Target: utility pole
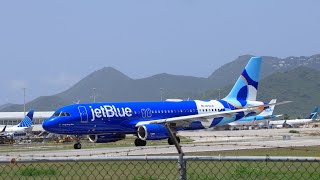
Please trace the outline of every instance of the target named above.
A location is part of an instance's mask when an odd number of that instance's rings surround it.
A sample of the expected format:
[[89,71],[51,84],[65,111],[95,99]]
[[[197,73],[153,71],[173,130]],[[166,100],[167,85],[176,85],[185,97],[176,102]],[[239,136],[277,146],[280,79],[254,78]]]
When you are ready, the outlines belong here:
[[163,94],[164,88],[160,88],[161,101],[163,101]]
[[96,100],[96,91],[95,93],[96,89],[97,88],[92,88],[93,90],[93,101],[95,104]]
[[24,104],[24,116],[26,116],[26,93],[25,95],[26,88],[23,88]]

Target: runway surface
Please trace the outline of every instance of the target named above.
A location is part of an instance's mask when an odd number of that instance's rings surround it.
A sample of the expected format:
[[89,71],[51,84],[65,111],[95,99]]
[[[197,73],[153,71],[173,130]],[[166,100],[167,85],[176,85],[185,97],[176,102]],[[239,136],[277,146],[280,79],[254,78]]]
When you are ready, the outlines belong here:
[[[181,144],[182,148],[185,153],[195,152],[218,151],[235,150],[252,149],[267,148],[290,147],[313,146],[320,145],[320,128],[298,128],[296,129],[269,129],[251,130],[229,131],[189,131],[179,132],[179,136],[184,136],[192,139],[195,141],[190,144]],[[22,158],[43,157],[69,157],[90,156],[94,157],[119,156],[151,155],[172,154],[177,152],[174,146],[164,145],[159,146],[131,147],[114,147],[90,149],[70,150],[46,150],[0,153],[0,159]],[[301,133],[289,133],[290,130],[296,130]]]

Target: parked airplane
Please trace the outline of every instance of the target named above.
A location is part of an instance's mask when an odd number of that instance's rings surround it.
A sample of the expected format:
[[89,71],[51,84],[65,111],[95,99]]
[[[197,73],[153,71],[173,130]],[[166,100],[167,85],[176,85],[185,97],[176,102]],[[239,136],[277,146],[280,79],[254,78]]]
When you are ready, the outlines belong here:
[[10,127],[4,126],[3,130],[1,131],[1,135],[8,136],[10,136],[16,139],[26,136],[26,133],[32,129],[32,123],[34,111],[32,110],[30,110],[24,118],[25,119],[22,119],[20,123],[14,126]]
[[[268,119],[274,119],[278,117],[280,117],[283,115],[273,115],[273,110],[274,112],[275,105],[270,105],[269,108],[267,108],[259,114],[255,116],[250,116],[242,118],[239,120],[229,123],[228,125],[232,126],[230,127],[232,128],[236,126],[252,126],[257,125],[261,123],[262,123]],[[272,99],[269,103],[269,104],[273,104],[276,103],[276,99]]]
[[[171,139],[167,130],[165,124],[169,125],[172,132],[176,135],[177,131],[187,129],[200,129],[223,125],[242,118],[248,115],[254,115],[261,112],[270,105],[283,104],[288,102],[269,104],[256,100],[257,91],[260,72],[261,57],[252,57],[248,63],[229,94],[223,100],[198,100],[178,101],[142,102],[113,102],[80,104],[75,104],[63,107],[59,109],[49,118],[43,124],[43,128],[48,132],[60,134],[75,135],[78,141],[73,145],[75,149],[81,149],[80,138],[81,135],[89,135],[89,140],[97,142],[110,142],[110,137],[112,141],[119,140],[124,138],[126,134],[133,134],[137,136],[135,143],[136,146],[146,146],[146,140],[155,140],[168,139],[168,144],[173,144],[173,140]],[[176,140],[180,141],[179,136]]]
[[269,121],[269,125],[275,126],[278,127],[284,127],[286,124],[292,127],[300,125],[306,125],[312,122],[316,121],[318,111],[318,107],[316,106],[315,105],[313,112],[305,119],[299,119],[285,120],[281,120]]

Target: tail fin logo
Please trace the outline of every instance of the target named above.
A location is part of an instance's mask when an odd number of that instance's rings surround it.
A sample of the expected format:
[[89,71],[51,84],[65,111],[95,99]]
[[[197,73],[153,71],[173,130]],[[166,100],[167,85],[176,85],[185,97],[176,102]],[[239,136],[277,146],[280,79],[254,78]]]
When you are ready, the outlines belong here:
[[32,110],[30,111],[29,111],[27,115],[25,117],[18,125],[18,127],[31,127],[32,125],[33,113],[35,112]]
[[260,73],[261,57],[252,57],[249,61],[242,73],[235,84],[230,92],[227,97],[223,98],[229,100],[236,100],[240,102],[242,106],[246,105],[246,101],[249,100],[255,101],[256,100],[257,92],[259,81]]
[[314,108],[314,111],[310,114],[309,119],[311,119],[315,120],[317,117],[318,112],[318,108],[316,105]]

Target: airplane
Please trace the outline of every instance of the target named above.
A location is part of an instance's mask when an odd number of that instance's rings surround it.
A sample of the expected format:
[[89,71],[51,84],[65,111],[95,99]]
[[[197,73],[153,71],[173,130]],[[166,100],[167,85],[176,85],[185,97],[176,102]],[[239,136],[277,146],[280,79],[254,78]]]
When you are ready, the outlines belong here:
[[285,124],[286,126],[286,124],[292,127],[300,125],[306,125],[312,122],[315,122],[317,117],[318,109],[317,105],[316,107],[315,105],[313,112],[309,115],[310,116],[304,119],[299,119],[285,120],[281,120],[269,121],[269,125],[275,126],[278,127],[284,127]]
[[[273,115],[273,110],[274,112],[275,105],[271,105],[259,114],[255,116],[251,116],[245,117],[239,120],[229,123],[227,124],[230,125],[231,127],[240,126],[248,126],[257,125],[268,119],[274,119],[282,116],[284,115]],[[276,103],[276,99],[272,99],[269,103],[270,104]]]
[[32,123],[34,111],[32,110],[31,109],[23,119],[22,119],[20,123],[14,126],[10,127],[4,126],[3,130],[0,133],[0,135],[5,136],[14,136],[19,137],[25,136],[28,131],[31,131],[32,127]]
[[261,57],[252,57],[239,77],[229,94],[224,98],[220,100],[174,100],[151,102],[109,102],[78,104],[73,104],[59,108],[52,116],[43,122],[43,129],[51,133],[70,135],[76,135],[76,142],[73,149],[81,149],[81,145],[80,140],[82,135],[88,135],[90,141],[97,142],[110,142],[109,137],[113,141],[125,138],[125,134],[132,134],[136,136],[135,143],[136,146],[145,146],[147,140],[157,140],[168,139],[168,144],[172,145],[174,140],[170,138],[169,133],[166,128],[168,125],[179,143],[180,139],[177,135],[177,131],[188,129],[204,129],[224,125],[249,115],[255,115],[272,105],[284,104],[291,101],[270,104],[256,100],[258,86],[260,73]]

